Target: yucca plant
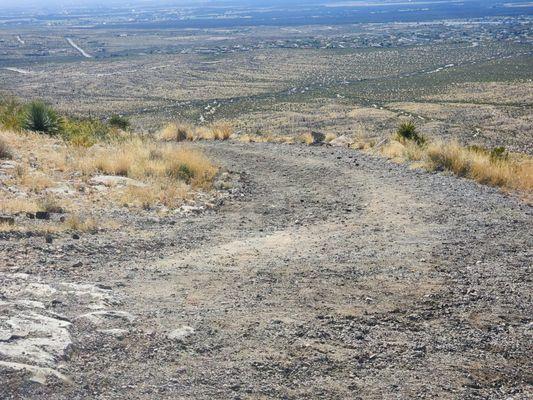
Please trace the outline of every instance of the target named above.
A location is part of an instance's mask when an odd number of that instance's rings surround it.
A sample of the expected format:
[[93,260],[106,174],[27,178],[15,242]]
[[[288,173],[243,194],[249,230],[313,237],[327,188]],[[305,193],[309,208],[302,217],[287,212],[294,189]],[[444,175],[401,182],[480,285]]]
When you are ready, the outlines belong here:
[[402,140],[406,140],[413,141],[420,145],[424,144],[426,140],[423,136],[418,133],[416,125],[411,121],[405,121],[407,122],[402,122],[399,126],[397,130],[397,135],[398,139]]
[[61,129],[61,119],[53,109],[42,101],[33,101],[28,105],[23,125],[24,129],[54,135],[58,133]]

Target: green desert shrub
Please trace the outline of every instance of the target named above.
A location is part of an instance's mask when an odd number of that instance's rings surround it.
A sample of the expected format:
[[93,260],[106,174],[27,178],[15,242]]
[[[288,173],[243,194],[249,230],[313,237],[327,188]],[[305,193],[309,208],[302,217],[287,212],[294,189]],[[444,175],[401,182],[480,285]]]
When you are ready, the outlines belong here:
[[14,99],[2,99],[0,102],[0,128],[11,131],[21,131],[25,115],[24,106],[19,102]]
[[94,119],[77,119],[71,118],[64,121],[62,135],[64,139],[77,146],[89,147],[100,141],[107,141],[112,135],[110,126]]
[[398,128],[396,134],[398,141],[412,141],[420,145],[424,144],[426,140],[418,131],[416,125],[411,121],[407,121],[401,123]]
[[117,115],[113,116],[106,122],[91,118],[79,118],[60,116],[51,106],[40,100],[35,100],[28,104],[24,104],[12,99],[0,99],[0,128],[13,131],[28,130],[53,135],[57,135],[74,145],[88,147],[98,142],[120,140],[125,138],[124,130],[129,126],[129,120]]
[[42,101],[32,101],[27,107],[23,123],[22,128],[33,131],[53,135],[58,134],[61,130],[62,120],[55,111],[55,110]]
[[506,148],[502,146],[499,146],[492,149],[491,149],[490,153],[490,157],[492,161],[495,161],[506,160],[509,158],[509,154],[506,149]]
[[126,130],[130,127],[130,123],[128,119],[122,116],[116,114],[112,116],[111,117],[108,122],[110,126],[124,130]]

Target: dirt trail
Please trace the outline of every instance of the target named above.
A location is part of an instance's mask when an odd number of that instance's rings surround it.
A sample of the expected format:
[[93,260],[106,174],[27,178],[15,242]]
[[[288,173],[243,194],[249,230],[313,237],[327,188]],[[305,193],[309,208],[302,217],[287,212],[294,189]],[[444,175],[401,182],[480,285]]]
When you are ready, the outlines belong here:
[[66,38],[66,40],[69,44],[72,47],[80,53],[83,57],[88,58],[92,58],[92,56],[85,51],[85,50],[80,47],[70,38]]
[[[247,195],[227,202],[216,211],[188,217],[169,226],[151,227],[146,239],[135,238],[117,255],[104,240],[91,254],[100,262],[62,278],[86,282],[105,282],[121,299],[117,308],[136,319],[115,318],[95,330],[89,323],[72,323],[73,349],[57,368],[75,383],[21,384],[20,372],[9,372],[9,393],[22,393],[28,398],[88,398],[166,399],[323,398],[340,399],[369,398],[524,398],[532,394],[530,385],[531,315],[531,208],[490,188],[443,175],[414,171],[353,151],[320,147],[225,143],[203,145],[206,151],[228,169],[245,173]],[[103,249],[109,249],[106,255],[96,254]]]

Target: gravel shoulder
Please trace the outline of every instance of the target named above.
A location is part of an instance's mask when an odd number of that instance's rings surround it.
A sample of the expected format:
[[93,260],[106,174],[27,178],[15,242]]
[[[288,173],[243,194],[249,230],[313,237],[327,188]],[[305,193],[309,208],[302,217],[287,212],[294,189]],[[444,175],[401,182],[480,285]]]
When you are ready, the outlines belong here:
[[[430,174],[347,149],[280,145],[265,143],[205,143],[200,146],[220,164],[241,177],[241,190],[214,209],[173,219],[132,217],[131,231],[83,237],[75,242],[67,237],[46,245],[42,238],[20,238],[0,241],[0,317],[0,398],[57,399],[148,399],[329,398],[333,399],[434,398],[527,398],[533,395],[530,358],[532,342],[531,257],[533,223],[531,207],[492,188],[441,174]],[[14,363],[35,366],[34,372],[15,367]]]

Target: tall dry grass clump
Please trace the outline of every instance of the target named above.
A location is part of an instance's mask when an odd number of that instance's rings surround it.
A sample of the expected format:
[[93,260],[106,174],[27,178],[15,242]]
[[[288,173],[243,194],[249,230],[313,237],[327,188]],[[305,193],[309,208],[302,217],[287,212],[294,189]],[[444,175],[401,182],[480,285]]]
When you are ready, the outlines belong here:
[[533,158],[513,154],[497,156],[492,151],[475,147],[465,147],[455,142],[438,142],[429,144],[425,151],[428,168],[433,170],[450,171],[456,175],[473,179],[483,184],[529,192],[533,191]]
[[35,200],[23,198],[0,198],[0,213],[13,214],[24,212],[33,212],[40,211],[40,206]]
[[162,129],[159,133],[158,138],[163,141],[174,141],[178,142],[193,139],[193,127],[187,124],[179,123],[170,123]]
[[224,121],[220,121],[208,126],[195,127],[189,124],[183,123],[171,123],[167,125],[159,132],[157,136],[159,140],[169,142],[193,141],[200,140],[228,140],[233,135],[233,126],[228,122]]
[[76,214],[73,214],[66,219],[64,223],[65,229],[74,231],[83,232],[96,232],[98,229],[98,224],[94,218],[90,217],[83,218]]
[[233,126],[229,123],[224,121],[220,121],[212,125],[211,128],[215,140],[228,140],[231,136],[233,132]]
[[171,180],[184,182],[194,187],[209,188],[218,170],[205,155],[199,151],[187,146],[171,144],[160,144],[139,138],[135,138],[128,141],[105,146],[88,149],[85,154],[79,156],[74,160],[78,165],[73,167],[82,170],[89,175],[96,172],[111,175],[122,176],[142,181]]
[[533,192],[533,158],[526,155],[522,155],[505,152],[502,148],[488,149],[477,146],[466,147],[455,141],[446,142],[441,141],[419,144],[415,141],[407,140],[398,141],[393,138],[388,144],[380,149],[381,154],[397,162],[406,162],[413,161],[425,168],[432,171],[446,171],[458,176],[472,179],[483,184],[529,193]]
[[311,133],[307,132],[308,133],[304,133],[296,137],[296,142],[304,144],[310,145],[314,143],[314,139]]

